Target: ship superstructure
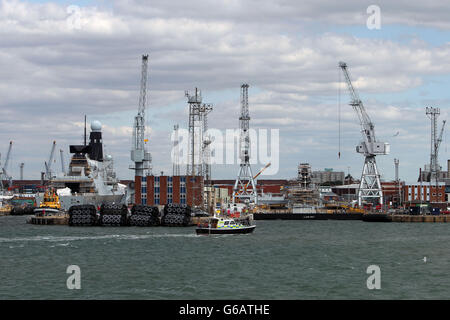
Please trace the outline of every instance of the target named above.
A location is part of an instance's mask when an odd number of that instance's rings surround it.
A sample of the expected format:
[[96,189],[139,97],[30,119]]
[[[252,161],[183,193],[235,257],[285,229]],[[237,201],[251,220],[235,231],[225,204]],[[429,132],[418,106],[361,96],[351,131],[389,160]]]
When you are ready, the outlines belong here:
[[[98,206],[104,203],[126,203],[126,186],[118,183],[113,165],[113,158],[109,155],[103,156],[102,134],[101,129],[101,123],[94,120],[91,124],[91,131],[89,139],[89,144],[75,145],[70,145],[70,153],[73,154],[69,166],[68,172],[59,176],[53,176],[49,181],[49,187],[56,189],[60,199],[62,210],[68,210],[72,205],[85,204],[92,204]],[[36,197],[36,201],[38,204],[42,201],[43,193],[39,193]]]

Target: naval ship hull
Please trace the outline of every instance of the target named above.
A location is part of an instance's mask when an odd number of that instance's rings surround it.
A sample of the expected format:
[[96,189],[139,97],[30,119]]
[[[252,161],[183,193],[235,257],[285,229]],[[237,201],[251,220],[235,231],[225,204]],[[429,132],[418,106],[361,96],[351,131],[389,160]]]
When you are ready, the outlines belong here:
[[[107,195],[89,194],[84,194],[70,195],[66,195],[58,196],[61,204],[61,210],[67,211],[70,207],[74,205],[78,205],[91,204],[97,207],[101,206],[103,203],[107,203],[126,204],[126,194],[111,195]],[[43,194],[36,195],[36,202],[38,207],[43,198]]]

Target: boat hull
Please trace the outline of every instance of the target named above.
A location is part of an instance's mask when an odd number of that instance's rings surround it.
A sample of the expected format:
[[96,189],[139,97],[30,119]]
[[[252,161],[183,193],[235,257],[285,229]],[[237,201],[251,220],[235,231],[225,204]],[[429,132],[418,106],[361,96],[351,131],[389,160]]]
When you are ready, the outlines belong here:
[[[90,204],[94,205],[98,207],[105,203],[111,203],[122,204],[126,202],[126,194],[106,195],[101,195],[93,193],[92,194],[88,193],[73,195],[64,195],[58,196],[61,204],[61,209],[65,211],[69,210],[70,207],[74,205],[81,205]],[[44,196],[40,194],[36,196],[36,200],[38,207]]]
[[245,234],[252,233],[256,227],[257,226],[247,226],[249,227],[237,228],[197,228],[196,231],[197,234],[205,235],[214,234]]
[[43,207],[38,207],[40,208],[35,208],[33,211],[35,215],[57,215],[63,213],[59,209]]
[[255,220],[362,220],[363,213],[335,213],[331,214],[327,213],[315,213],[311,214],[303,213],[255,213],[253,215]]
[[362,220],[366,222],[392,222],[392,216],[387,214],[377,213],[375,214],[367,214],[363,215]]

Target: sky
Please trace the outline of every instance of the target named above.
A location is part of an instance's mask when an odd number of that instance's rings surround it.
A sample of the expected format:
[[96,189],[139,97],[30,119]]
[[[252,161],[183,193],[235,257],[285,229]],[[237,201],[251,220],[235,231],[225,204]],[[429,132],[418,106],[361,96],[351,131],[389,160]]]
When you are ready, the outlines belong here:
[[[394,157],[400,160],[400,178],[409,182],[417,181],[419,168],[430,161],[430,122],[425,113],[425,107],[439,107],[438,129],[447,118],[450,99],[450,4],[439,1],[364,1],[226,0],[204,1],[154,0],[78,1],[0,0],[0,149],[2,165],[11,140],[13,145],[8,171],[17,180],[20,163],[25,163],[24,179],[39,179],[54,140],[64,152],[65,162],[69,160],[69,145],[82,143],[84,117],[102,122],[105,151],[114,157],[117,174],[122,179],[131,179],[134,173],[129,169],[133,119],[138,109],[141,55],[149,53],[147,124],[148,147],[153,159],[153,173],[172,174],[170,135],[175,124],[188,128],[188,109],[184,91],[201,88],[204,102],[214,105],[208,119],[209,127],[223,130],[239,128],[240,87],[242,83],[249,83],[250,128],[279,130],[279,169],[263,178],[296,178],[298,163],[309,162],[314,170],[330,168],[360,177],[364,157],[354,151],[362,137],[357,116],[349,104],[350,97],[337,62],[346,61],[353,82],[375,127],[377,139],[391,144],[391,154],[376,157],[383,180],[394,179]],[[213,165],[212,177],[216,179],[235,179],[238,165]],[[446,171],[449,157],[447,133],[445,129],[438,160]],[[379,6],[379,29],[369,28],[374,12],[367,10],[370,5]],[[53,170],[61,170],[59,152],[56,152]],[[253,166],[254,173],[266,164],[259,159]]]

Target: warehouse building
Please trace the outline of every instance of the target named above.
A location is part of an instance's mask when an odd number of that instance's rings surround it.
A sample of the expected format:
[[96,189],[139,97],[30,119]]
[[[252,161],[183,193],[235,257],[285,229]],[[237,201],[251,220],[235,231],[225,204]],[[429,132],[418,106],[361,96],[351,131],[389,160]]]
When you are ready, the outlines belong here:
[[340,184],[344,184],[345,174],[344,172],[340,171],[335,171],[334,172],[332,168],[325,168],[324,171],[313,171],[311,177],[312,183],[316,184],[317,185],[326,184],[335,185]]

